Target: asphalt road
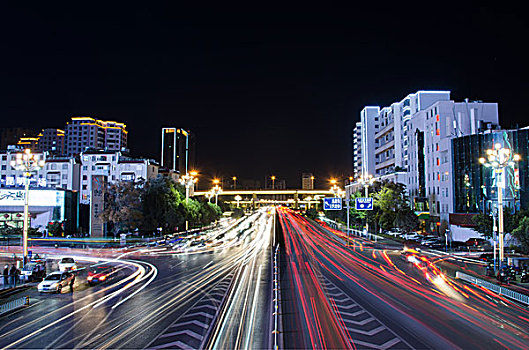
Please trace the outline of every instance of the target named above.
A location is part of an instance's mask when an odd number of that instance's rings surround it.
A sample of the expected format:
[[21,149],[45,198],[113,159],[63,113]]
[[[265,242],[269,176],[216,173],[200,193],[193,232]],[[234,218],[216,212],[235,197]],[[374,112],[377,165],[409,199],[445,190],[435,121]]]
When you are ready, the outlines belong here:
[[529,341],[529,309],[480,288],[447,277],[432,263],[433,259],[425,256],[417,264],[405,262],[398,251],[388,250],[360,238],[354,238],[352,246],[348,247],[330,231],[312,223],[287,209],[279,211],[285,240],[282,274],[282,299],[292,301],[285,304],[283,320],[285,348],[392,348],[432,348],[439,349],[462,348],[469,349],[526,348]]
[[[218,348],[226,348],[232,340],[229,336],[236,334],[233,339],[238,347],[255,348],[268,348],[269,331],[271,226],[272,216],[263,210],[226,230],[224,242],[217,247],[185,252],[175,251],[170,247],[159,247],[129,251],[117,261],[110,259],[120,270],[119,280],[89,288],[83,275],[78,276],[73,294],[66,290],[59,294],[40,294],[33,288],[17,294],[30,296],[30,306],[0,317],[0,348],[99,348],[199,348],[207,345]],[[103,257],[94,257],[93,262],[100,261]],[[78,261],[82,256],[74,256]]]

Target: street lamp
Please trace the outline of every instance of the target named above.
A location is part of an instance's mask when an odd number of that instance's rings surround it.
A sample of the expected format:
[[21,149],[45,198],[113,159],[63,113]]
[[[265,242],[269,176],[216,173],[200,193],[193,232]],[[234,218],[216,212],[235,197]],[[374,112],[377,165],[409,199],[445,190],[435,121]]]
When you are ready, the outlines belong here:
[[314,176],[312,176],[310,177],[311,183],[311,188],[309,189],[313,190],[314,188]]
[[[368,198],[368,190],[369,186],[373,184],[375,180],[374,179],[372,175],[368,174],[364,175],[366,176],[361,176],[358,181],[358,182],[364,186],[365,190],[365,198]],[[366,224],[365,226],[366,230],[366,234],[370,233],[369,232],[368,218],[366,213]],[[375,234],[375,238],[376,240],[376,236]]]
[[498,194],[498,228],[499,250],[500,267],[503,263],[504,259],[504,239],[503,208],[503,189],[505,185],[504,169],[510,167],[514,167],[515,163],[520,160],[520,156],[517,154],[513,154],[509,148],[504,148],[500,143],[496,143],[492,149],[486,149],[487,158],[482,157],[478,160],[484,167],[492,168],[495,176]]
[[[189,199],[189,195],[190,189],[198,180],[197,175],[199,174],[195,171],[191,171],[185,175],[180,178],[180,183],[185,186],[186,192],[186,203],[188,203]],[[186,220],[185,225],[186,232],[188,229],[188,220]]]
[[275,182],[276,176],[271,176],[272,184],[272,191],[275,187]]
[[12,160],[10,164],[15,170],[24,171],[25,187],[24,210],[23,235],[23,259],[24,265],[27,261],[28,253],[28,227],[29,205],[29,182],[33,172],[41,169],[46,162],[37,155],[32,154],[30,149],[25,149],[24,153],[17,153],[15,160]]
[[208,200],[209,203],[211,203],[211,198],[215,195],[210,191],[205,194],[205,195]]
[[242,201],[242,197],[240,195],[236,195],[234,198],[237,202],[237,208],[239,208],[239,203],[241,199]]
[[233,178],[232,176],[233,184],[234,187],[233,188],[235,191],[236,187],[236,184],[237,178],[235,175]]
[[220,181],[219,179],[215,179],[213,180],[214,186],[211,191],[215,196],[215,205],[218,205],[218,194],[222,192],[222,188],[219,185]]

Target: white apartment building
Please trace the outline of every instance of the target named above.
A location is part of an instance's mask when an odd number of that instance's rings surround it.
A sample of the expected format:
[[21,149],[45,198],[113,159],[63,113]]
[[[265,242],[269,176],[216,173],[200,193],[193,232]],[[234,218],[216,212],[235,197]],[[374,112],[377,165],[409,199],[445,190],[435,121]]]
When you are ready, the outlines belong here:
[[410,121],[416,113],[427,108],[437,101],[450,100],[450,92],[446,91],[419,91],[409,95],[399,102],[394,102],[391,106],[380,109],[378,129],[374,137],[375,151],[374,150],[375,168],[374,176],[380,176],[401,171],[406,171],[408,166],[409,126]]
[[361,151],[362,135],[362,122],[357,122],[353,131],[352,139],[353,147],[352,158],[353,156],[353,178],[355,179],[359,178],[362,173],[361,171],[362,167],[362,155]]
[[[79,173],[80,165],[76,162],[74,158],[60,158],[50,157],[47,152],[33,153],[46,162],[42,169],[35,171],[30,180],[30,187],[55,188],[60,188],[70,190],[79,190]],[[21,149],[14,148],[0,153],[0,187],[20,187],[24,186],[24,171],[16,170],[10,165],[11,161],[16,159],[16,154],[24,151]]]
[[97,151],[89,151],[81,154],[80,187],[80,202],[83,204],[90,204],[92,176],[97,175],[104,175],[109,183],[113,183],[121,181],[137,181],[149,179],[158,175],[158,165],[154,164],[151,160],[143,159],[134,159],[122,156],[121,152]]
[[454,199],[453,168],[458,159],[453,159],[452,152],[451,140],[457,137],[475,134],[498,127],[498,103],[469,102],[439,101],[413,115],[408,125],[409,136],[408,159],[408,170],[406,182],[410,198],[416,210],[430,212],[430,216],[438,217],[443,231],[447,226],[449,213],[454,212]]

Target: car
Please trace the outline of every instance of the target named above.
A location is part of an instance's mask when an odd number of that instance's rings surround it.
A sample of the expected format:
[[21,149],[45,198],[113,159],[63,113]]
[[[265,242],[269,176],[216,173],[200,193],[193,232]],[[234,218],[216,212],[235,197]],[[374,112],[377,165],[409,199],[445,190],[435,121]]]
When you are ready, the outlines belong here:
[[416,233],[410,233],[412,234],[407,234],[403,236],[404,239],[414,241],[418,241],[424,237],[424,236],[421,235]]
[[87,282],[92,286],[96,284],[109,281],[115,279],[117,275],[117,271],[115,267],[106,265],[97,265],[91,267],[88,273]]
[[491,250],[492,248],[491,244],[488,240],[481,238],[471,238],[466,241],[466,247],[472,250],[484,251]]
[[63,272],[68,271],[74,271],[78,268],[74,259],[70,257],[65,257],[61,259],[62,260],[58,263],[59,269],[59,271]]
[[23,268],[21,272],[21,278],[24,280],[29,281],[33,281],[41,279],[45,277],[46,275],[45,261],[38,260],[36,261],[32,261],[26,264]]
[[409,263],[415,263],[419,262],[418,256],[419,252],[418,250],[405,248],[401,254],[401,259]]
[[37,286],[38,292],[52,292],[61,293],[63,288],[68,286],[74,278],[74,274],[70,272],[55,271],[46,276]]

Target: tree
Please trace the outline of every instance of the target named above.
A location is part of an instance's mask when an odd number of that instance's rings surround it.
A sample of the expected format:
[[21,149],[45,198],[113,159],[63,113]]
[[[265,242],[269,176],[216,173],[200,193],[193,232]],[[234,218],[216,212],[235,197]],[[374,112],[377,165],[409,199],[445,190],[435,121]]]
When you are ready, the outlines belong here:
[[185,220],[184,218],[185,214],[181,208],[181,203],[185,198],[180,188],[170,179],[165,177],[159,176],[146,182],[142,190],[140,198],[141,202],[141,210],[143,214],[142,230],[149,232],[154,232],[160,227],[165,231],[173,231],[178,227],[182,227]]
[[512,232],[515,238],[519,241],[521,245],[521,249],[523,253],[529,253],[529,217],[525,216],[520,220],[518,227],[515,228]]
[[115,236],[122,230],[129,230],[137,228],[140,224],[143,218],[140,197],[140,191],[139,187],[142,184],[136,184],[132,182],[119,182],[110,185],[105,194],[105,207],[99,216],[104,220],[111,223],[114,236]]
[[394,227],[399,227],[407,231],[412,231],[417,229],[419,222],[417,217],[410,207],[405,185],[400,183],[386,182],[378,182],[374,187],[379,189],[375,195],[375,207],[379,209],[375,214],[376,220],[382,229],[390,229]]

